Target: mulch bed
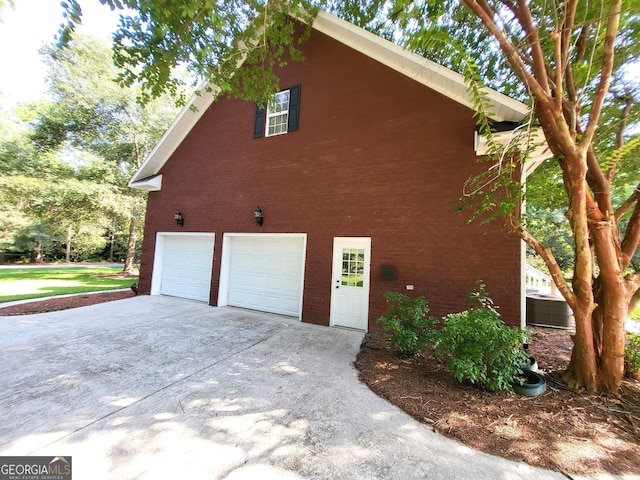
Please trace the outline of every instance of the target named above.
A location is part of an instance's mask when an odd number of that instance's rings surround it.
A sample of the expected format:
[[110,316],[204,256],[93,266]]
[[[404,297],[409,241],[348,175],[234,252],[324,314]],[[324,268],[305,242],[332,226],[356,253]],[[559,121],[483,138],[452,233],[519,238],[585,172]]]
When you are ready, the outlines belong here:
[[547,382],[547,392],[536,397],[527,397],[504,392],[489,392],[467,383],[460,383],[452,377],[441,360],[430,354],[406,357],[390,344],[388,334],[379,332],[368,335],[355,363],[361,380],[375,392],[434,430],[481,451],[568,474],[591,476],[606,474],[618,475],[631,474],[640,475],[640,385],[638,381],[625,380],[619,397],[609,397],[572,391],[562,382],[561,375],[569,361],[571,346],[570,334],[566,331],[535,327],[529,351],[535,358]]
[[43,313],[73,308],[111,301],[118,300],[135,296],[134,291],[128,290],[124,291],[104,292],[92,294],[82,294],[66,297],[53,298],[39,301],[35,300],[31,302],[0,308],[0,316],[24,315],[29,314]]

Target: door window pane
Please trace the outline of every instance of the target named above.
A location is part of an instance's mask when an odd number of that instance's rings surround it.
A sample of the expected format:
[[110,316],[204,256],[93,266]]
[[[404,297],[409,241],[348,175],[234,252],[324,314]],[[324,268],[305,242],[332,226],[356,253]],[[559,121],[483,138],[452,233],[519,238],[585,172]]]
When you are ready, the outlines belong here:
[[342,275],[341,284],[345,286],[359,287],[363,287],[364,279],[364,249],[344,248],[343,250]]

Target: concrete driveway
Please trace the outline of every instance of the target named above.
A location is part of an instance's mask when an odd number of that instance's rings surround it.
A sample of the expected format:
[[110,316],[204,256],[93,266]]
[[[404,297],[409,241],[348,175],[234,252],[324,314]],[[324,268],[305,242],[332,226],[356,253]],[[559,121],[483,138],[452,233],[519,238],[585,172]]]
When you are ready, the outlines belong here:
[[185,300],[146,296],[67,311],[16,317],[1,317],[0,352],[0,455],[44,455],[73,456],[73,479],[315,479],[564,479],[562,475],[478,453],[431,431],[379,397],[359,382],[352,364],[362,339],[362,333],[301,323],[286,317],[224,307],[217,308]]

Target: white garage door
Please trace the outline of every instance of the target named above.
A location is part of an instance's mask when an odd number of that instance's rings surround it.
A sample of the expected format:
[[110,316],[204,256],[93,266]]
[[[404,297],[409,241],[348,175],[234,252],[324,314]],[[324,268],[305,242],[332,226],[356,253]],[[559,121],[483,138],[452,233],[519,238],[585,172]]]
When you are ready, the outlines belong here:
[[300,316],[300,311],[303,285],[304,241],[302,237],[265,236],[235,236],[230,241],[231,248],[229,277],[229,305],[292,316]]
[[209,300],[212,269],[214,243],[212,234],[208,235],[164,235],[162,245],[160,245],[162,257],[162,268],[160,294],[208,302]]

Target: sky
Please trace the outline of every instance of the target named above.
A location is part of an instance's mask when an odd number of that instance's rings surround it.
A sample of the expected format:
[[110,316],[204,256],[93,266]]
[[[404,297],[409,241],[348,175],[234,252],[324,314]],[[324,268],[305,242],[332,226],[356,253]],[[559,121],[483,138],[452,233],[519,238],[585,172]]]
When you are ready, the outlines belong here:
[[[63,20],[63,11],[59,0],[14,0],[14,8],[7,6],[0,13],[0,101],[5,106],[11,106],[19,103],[36,100],[42,97],[47,88],[45,81],[47,71],[38,52],[42,45],[52,43]],[[79,30],[109,40],[118,23],[118,12],[113,12],[97,0],[80,0],[83,23]]]

